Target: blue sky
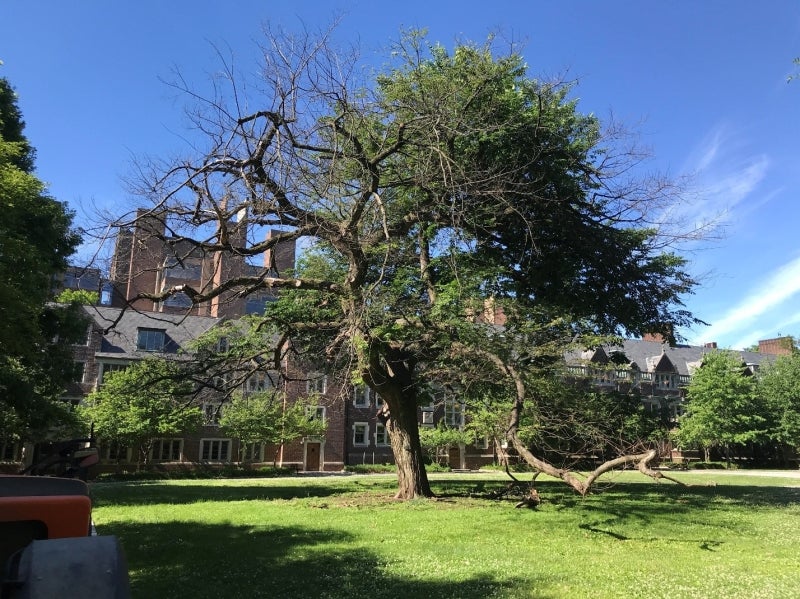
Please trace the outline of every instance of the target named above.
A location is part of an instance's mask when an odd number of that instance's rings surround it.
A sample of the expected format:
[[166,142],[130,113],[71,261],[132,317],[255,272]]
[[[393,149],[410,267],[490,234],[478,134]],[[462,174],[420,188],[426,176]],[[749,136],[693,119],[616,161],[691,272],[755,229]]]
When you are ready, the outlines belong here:
[[491,31],[523,43],[530,74],[545,78],[561,76],[578,81],[573,93],[582,111],[620,120],[636,128],[654,156],[647,167],[677,177],[690,176],[685,217],[698,223],[710,215],[721,216],[724,236],[685,249],[693,273],[702,279],[697,293],[686,298],[687,307],[712,326],[682,332],[691,343],[716,341],[722,347],[739,348],[782,333],[800,336],[800,247],[798,240],[800,167],[800,80],[787,84],[794,56],[800,56],[800,4],[795,0],[771,0],[758,6],[747,0],[562,2],[441,0],[391,2],[341,1],[261,1],[151,0],[123,1],[3,0],[0,9],[0,72],[17,90],[28,137],[38,150],[38,176],[48,183],[51,194],[76,209],[81,224],[97,209],[125,211],[134,201],[123,184],[137,155],[167,156],[182,148],[183,100],[164,84],[178,67],[188,80],[202,86],[219,66],[212,44],[231,49],[239,66],[252,66],[264,21],[292,30],[325,26],[336,13],[344,16],[336,36],[342,41],[360,43],[364,57],[380,63],[382,52],[404,27],[427,27],[430,39],[450,45],[457,39],[484,40]]

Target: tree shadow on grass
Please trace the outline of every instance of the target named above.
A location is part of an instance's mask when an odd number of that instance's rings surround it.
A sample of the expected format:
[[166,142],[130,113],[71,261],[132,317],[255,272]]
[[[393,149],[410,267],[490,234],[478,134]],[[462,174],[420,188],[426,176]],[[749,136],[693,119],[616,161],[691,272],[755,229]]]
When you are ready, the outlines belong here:
[[747,521],[736,517],[739,512],[762,509],[779,509],[800,502],[800,488],[735,485],[697,486],[685,487],[667,483],[653,484],[629,483],[617,485],[601,494],[593,495],[582,500],[566,500],[558,508],[578,510],[582,521],[577,525],[580,529],[619,541],[656,542],[670,542],[695,545],[705,551],[715,551],[724,544],[723,539],[728,536],[733,517],[740,533],[747,534]]
[[[736,484],[683,486],[669,482],[631,481],[600,484],[595,492],[583,498],[559,481],[543,480],[535,484],[543,503],[540,509],[571,512],[577,527],[584,531],[621,542],[632,540],[643,542],[662,541],[694,544],[706,551],[714,551],[724,543],[717,538],[716,530],[728,531],[731,514],[741,510],[778,509],[800,504],[800,487],[784,487]],[[459,489],[474,498],[481,497],[488,501],[503,502],[510,508],[520,499],[521,495],[508,495],[499,500],[491,496],[504,487],[493,480],[491,486],[484,481],[447,481],[447,496],[455,497]],[[701,514],[702,528],[686,528],[686,523],[696,521]],[[697,536],[683,536],[676,531],[691,530]],[[738,526],[745,526],[745,522],[739,522]]]
[[276,484],[264,485],[242,485],[233,480],[231,485],[171,484],[160,482],[134,483],[98,483],[92,485],[91,490],[94,505],[99,506],[109,505],[126,506],[157,504],[186,504],[205,501],[285,500],[312,497],[326,497],[352,491],[353,487],[347,484],[316,484],[306,480],[302,484],[280,485]]
[[373,598],[408,597],[477,599],[492,596],[505,596],[524,583],[526,596],[546,598],[556,595],[547,591],[546,582],[535,586],[541,591],[530,591],[531,578],[497,580],[489,576],[477,575],[457,581],[436,581],[405,578],[385,572],[386,559],[364,548],[346,547],[354,538],[345,532],[301,527],[210,525],[191,522],[170,522],[161,524],[118,523],[105,527],[104,533],[118,535],[125,550],[131,574],[133,598],[171,597],[212,598],[305,597],[331,598],[367,596]]
[[[663,510],[665,504],[674,504],[675,509],[686,511],[734,504],[746,507],[784,507],[800,503],[800,486],[792,487],[700,484],[688,486],[682,486],[667,481],[657,482],[644,479],[640,482],[599,482],[595,491],[583,498],[564,483],[556,480],[537,480],[534,485],[543,501],[562,509],[571,509],[579,506],[612,507],[622,503],[640,507],[644,511]],[[511,481],[486,480],[472,480],[463,478],[432,482],[432,487],[439,497],[471,497],[497,501],[492,495],[504,489]],[[519,502],[519,496],[512,493],[503,499],[511,503]],[[521,481],[523,489],[528,481]]]

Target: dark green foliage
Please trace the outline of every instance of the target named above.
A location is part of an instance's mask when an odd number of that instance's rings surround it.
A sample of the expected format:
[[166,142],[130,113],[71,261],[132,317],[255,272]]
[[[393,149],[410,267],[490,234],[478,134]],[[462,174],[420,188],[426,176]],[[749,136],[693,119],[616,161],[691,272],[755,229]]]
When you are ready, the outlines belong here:
[[357,474],[369,474],[392,473],[396,472],[396,467],[392,464],[354,464],[345,466],[345,471]]
[[11,161],[16,168],[30,174],[34,169],[35,151],[30,145],[23,132],[25,125],[20,111],[17,105],[17,95],[6,78],[0,78],[0,138],[3,142],[15,144],[15,151]]
[[70,420],[65,408],[54,403],[75,375],[70,345],[84,341],[88,324],[78,305],[58,305],[51,303],[54,276],[65,270],[68,258],[78,246],[80,238],[72,228],[72,214],[65,205],[48,196],[44,184],[32,174],[34,153],[23,134],[24,127],[13,90],[5,79],[0,79],[0,209],[4,217],[0,220],[0,414],[0,437],[39,437],[53,424]]

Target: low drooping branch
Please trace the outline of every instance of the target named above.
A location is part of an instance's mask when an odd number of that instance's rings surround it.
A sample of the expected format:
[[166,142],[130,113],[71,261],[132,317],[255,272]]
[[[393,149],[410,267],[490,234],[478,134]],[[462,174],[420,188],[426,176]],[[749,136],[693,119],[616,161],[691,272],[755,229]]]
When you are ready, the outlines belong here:
[[499,356],[485,349],[473,348],[458,345],[459,351],[476,353],[491,363],[505,376],[513,381],[515,389],[515,397],[510,416],[506,435],[521,458],[529,465],[537,471],[562,480],[583,496],[588,494],[596,481],[603,475],[615,469],[635,463],[640,472],[657,480],[666,479],[683,485],[684,483],[651,468],[650,463],[659,456],[655,448],[642,453],[623,455],[604,462],[586,475],[579,474],[569,469],[559,468],[548,462],[535,456],[519,436],[519,425],[526,398],[526,386],[520,373]]

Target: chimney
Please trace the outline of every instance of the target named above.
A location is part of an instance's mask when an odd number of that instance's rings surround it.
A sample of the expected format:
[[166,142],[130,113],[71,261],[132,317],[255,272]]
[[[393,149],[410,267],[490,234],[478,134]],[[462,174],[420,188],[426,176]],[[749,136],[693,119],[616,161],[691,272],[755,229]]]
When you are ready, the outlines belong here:
[[[281,241],[265,252],[264,259],[264,267],[275,271],[278,276],[291,276],[295,267],[295,239],[285,241]],[[274,238],[285,232],[279,230],[271,229],[267,233],[267,241]]]
[[703,347],[707,349],[715,349],[719,348],[717,342],[707,342],[703,344]]
[[655,323],[651,331],[643,334],[642,340],[664,344],[671,344],[674,339],[674,325],[671,323],[663,323],[665,324]]
[[665,339],[663,335],[659,333],[647,333],[643,335],[642,340],[645,341],[660,343],[665,343]]

